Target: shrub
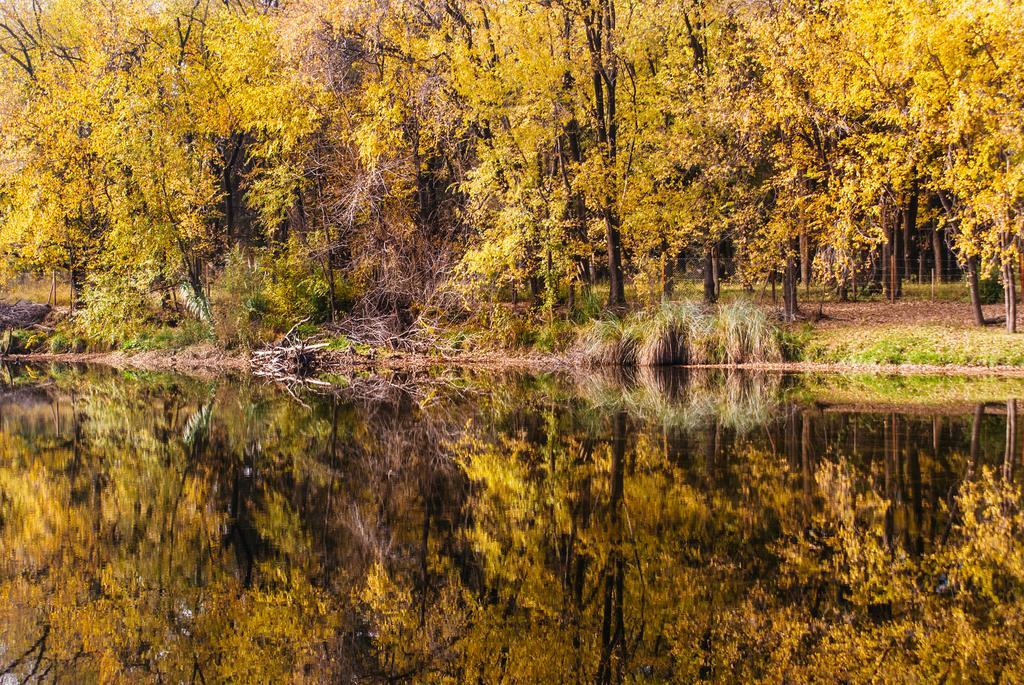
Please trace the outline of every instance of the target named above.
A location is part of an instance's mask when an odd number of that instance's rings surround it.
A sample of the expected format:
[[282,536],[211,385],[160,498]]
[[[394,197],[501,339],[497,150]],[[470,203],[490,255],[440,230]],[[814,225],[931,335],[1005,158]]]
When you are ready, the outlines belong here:
[[987,277],[979,280],[979,298],[982,304],[988,305],[1002,303],[1004,299],[1004,291],[1002,283],[997,274],[991,274]]
[[125,342],[121,348],[126,351],[174,349],[187,347],[210,340],[213,334],[208,324],[201,321],[187,320],[176,326],[150,327],[142,331],[134,338]]
[[783,358],[789,360],[803,360],[809,358],[814,359],[814,349],[813,336],[814,330],[812,324],[806,323],[799,328],[790,328],[781,330],[779,334],[779,341]]
[[45,334],[36,331],[21,329],[9,330],[2,343],[3,349],[7,354],[26,354],[35,351],[41,347],[45,341]]
[[58,354],[69,352],[71,349],[71,341],[66,334],[61,331],[57,331],[48,339],[48,348],[51,353]]
[[540,350],[549,352],[563,350],[571,345],[573,338],[573,329],[567,321],[553,320],[540,326],[536,333],[534,343],[534,347]]
[[321,270],[314,267],[308,256],[303,254],[300,246],[293,240],[282,253],[265,258],[268,275],[264,283],[264,290],[269,306],[272,326],[280,332],[284,332],[297,322],[307,318],[312,322],[322,322],[330,317],[330,287]]
[[149,288],[154,279],[151,271],[143,264],[133,273],[125,275],[112,270],[101,269],[91,274],[83,298],[84,308],[76,314],[77,324],[86,337],[111,345],[130,339],[146,324],[151,305]]
[[713,316],[690,304],[664,304],[652,312],[639,312],[624,320],[616,318],[596,320],[580,335],[577,350],[589,362],[596,365],[640,366],[697,365],[718,363],[735,364],[781,361],[783,357],[781,332],[760,308],[749,302],[738,301],[721,306]]
[[593,287],[580,287],[577,293],[576,301],[570,315],[570,319],[578,323],[584,323],[599,318],[602,308],[601,299],[595,293]]
[[529,315],[525,315],[501,306],[495,306],[487,314],[485,320],[481,321],[481,331],[479,339],[484,346],[497,346],[503,348],[520,348],[532,346],[537,340],[537,330]]
[[264,321],[271,307],[264,292],[265,274],[257,264],[251,264],[243,253],[236,249],[229,254],[224,268],[212,292],[212,305],[214,320],[214,334],[219,343],[227,348],[241,347],[246,348],[253,347],[268,336]]

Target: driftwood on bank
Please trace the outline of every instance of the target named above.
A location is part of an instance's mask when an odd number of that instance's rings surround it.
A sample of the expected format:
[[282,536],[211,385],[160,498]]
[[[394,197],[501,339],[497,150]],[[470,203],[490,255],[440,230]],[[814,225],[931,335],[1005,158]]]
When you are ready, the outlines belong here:
[[251,366],[254,374],[278,382],[289,384],[315,384],[324,383],[313,377],[326,369],[322,367],[323,361],[319,352],[329,345],[325,343],[315,343],[304,340],[296,335],[296,329],[306,321],[304,320],[294,325],[280,342],[256,351],[252,355]]
[[[280,342],[254,352],[249,363],[254,374],[283,387],[297,402],[308,407],[303,398],[307,392],[338,395],[352,401],[375,403],[399,401],[403,398],[423,406],[468,393],[463,383],[457,379],[434,373],[423,376],[421,370],[384,370],[371,376],[350,373],[353,368],[328,349],[328,343],[300,339],[295,331],[304,322],[300,322],[289,331]],[[316,375],[330,372],[346,373],[345,383],[337,384],[320,379]],[[438,392],[438,388],[446,388],[446,393]]]

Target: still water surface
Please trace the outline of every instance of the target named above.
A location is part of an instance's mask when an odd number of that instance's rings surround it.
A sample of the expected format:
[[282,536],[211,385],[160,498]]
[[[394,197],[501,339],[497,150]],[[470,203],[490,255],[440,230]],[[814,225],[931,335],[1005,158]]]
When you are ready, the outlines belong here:
[[335,395],[292,394],[242,378],[213,383],[177,376],[92,369],[6,368],[0,393],[0,682],[434,682],[521,683],[792,682],[1021,682],[1024,638],[1024,516],[1017,487],[1024,439],[1016,423],[1015,385],[956,386],[957,380],[878,381],[674,372],[619,376],[494,376],[448,373],[430,381],[357,379]]

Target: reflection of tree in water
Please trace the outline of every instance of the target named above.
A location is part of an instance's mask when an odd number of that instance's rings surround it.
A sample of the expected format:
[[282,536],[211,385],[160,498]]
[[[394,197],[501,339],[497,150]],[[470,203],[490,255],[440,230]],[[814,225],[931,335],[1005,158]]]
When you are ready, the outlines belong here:
[[308,408],[272,391],[242,382],[215,386],[162,376],[134,379],[93,372],[80,376],[60,371],[49,390],[22,388],[0,396],[0,670],[44,680],[319,681],[638,682],[713,680],[937,680],[1017,678],[1024,566],[1015,541],[1023,526],[1012,481],[1017,465],[1016,403],[910,411],[799,400],[801,380],[645,370],[626,377],[467,379],[474,392],[404,392],[393,383],[370,399],[305,398]]

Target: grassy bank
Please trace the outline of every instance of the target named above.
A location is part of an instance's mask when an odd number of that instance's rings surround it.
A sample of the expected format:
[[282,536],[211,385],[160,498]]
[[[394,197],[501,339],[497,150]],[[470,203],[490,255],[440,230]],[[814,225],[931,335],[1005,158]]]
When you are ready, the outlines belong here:
[[810,326],[790,331],[787,335],[791,343],[789,347],[793,352],[793,360],[815,363],[853,365],[908,365],[994,367],[1024,367],[1024,334],[1010,335],[998,327],[980,328],[967,328],[933,325],[855,325],[824,329],[816,329]]
[[[709,309],[691,299],[615,313],[603,310],[599,292],[578,299],[573,309],[548,310],[523,304],[496,303],[479,307],[470,314],[417,328],[409,338],[396,344],[375,344],[325,324],[306,323],[297,330],[300,337],[326,341],[328,352],[367,361],[418,358],[420,363],[483,359],[493,366],[500,358],[542,360],[545,366],[651,367],[677,365],[746,365],[792,363],[817,367],[894,369],[915,367],[931,369],[1024,369],[1024,335],[1007,335],[1000,326],[972,327],[966,303],[953,299],[929,301],[909,299],[892,306],[883,302],[829,303],[822,321],[782,327],[773,308],[730,292],[721,305]],[[204,348],[201,358],[216,358],[208,350],[219,350],[233,361],[278,338],[296,319],[281,312],[277,324],[265,317],[250,320],[235,316],[226,334],[223,320],[214,326],[189,318],[141,323],[120,336],[96,337],[77,317],[49,318],[39,326],[0,333],[0,353],[27,355],[94,355],[98,354],[179,356],[185,349]]]

